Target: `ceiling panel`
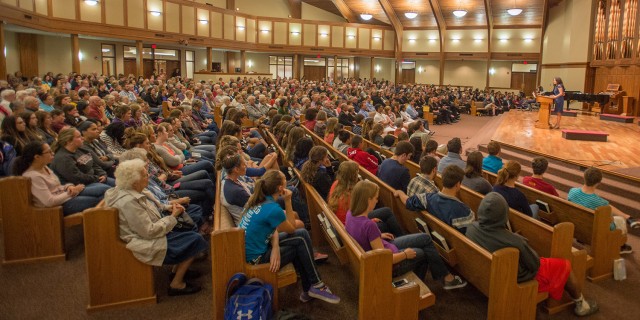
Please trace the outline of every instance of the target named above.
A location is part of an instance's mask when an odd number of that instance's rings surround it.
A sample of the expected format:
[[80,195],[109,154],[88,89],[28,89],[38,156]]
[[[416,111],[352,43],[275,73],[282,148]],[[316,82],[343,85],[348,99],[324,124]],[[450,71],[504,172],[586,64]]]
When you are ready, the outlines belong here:
[[[487,25],[486,14],[484,0],[438,0],[445,22],[447,28],[456,27],[486,27]],[[467,13],[464,17],[460,18],[453,15],[453,11],[457,10],[462,9],[467,11]]]
[[[491,7],[493,19],[493,25],[498,26],[527,25],[542,25],[543,21],[544,7],[544,0],[491,0]],[[507,13],[507,10],[516,7],[524,10],[523,12],[517,16],[512,16]]]
[[340,12],[337,8],[333,3],[332,1],[328,0],[303,0],[303,2],[321,9],[332,13],[339,16],[342,16]]
[[[347,5],[358,17],[362,13],[368,13],[373,15],[373,19],[368,21],[377,20],[390,25],[390,21],[387,17],[383,9],[377,0],[343,0]],[[360,19],[359,23],[368,23],[367,21]],[[396,1],[394,0],[390,0],[391,2]]]
[[[437,22],[428,0],[389,0],[393,8],[404,27],[417,27],[432,28],[437,27]],[[419,15],[413,19],[406,18],[404,14],[410,11],[416,11]]]

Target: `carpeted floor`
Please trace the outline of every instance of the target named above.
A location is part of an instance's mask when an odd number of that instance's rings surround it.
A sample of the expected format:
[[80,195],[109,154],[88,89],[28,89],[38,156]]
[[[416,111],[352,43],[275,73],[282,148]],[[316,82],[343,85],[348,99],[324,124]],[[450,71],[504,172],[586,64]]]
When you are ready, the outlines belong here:
[[[68,260],[63,262],[0,267],[0,319],[178,319],[212,319],[211,260],[198,263],[193,267],[205,274],[200,280],[204,291],[192,296],[178,297],[168,297],[165,292],[169,281],[167,268],[156,268],[156,290],[158,294],[158,304],[145,307],[132,307],[87,314],[85,310],[88,300],[82,231],[82,227],[74,227],[67,231]],[[314,300],[305,304],[299,302],[300,285],[295,285],[281,290],[281,307],[316,319],[357,319],[357,286],[348,269],[339,265],[335,256],[331,256],[329,262],[319,267],[322,278],[342,300],[337,306]],[[585,295],[598,301],[602,310],[591,319],[635,319],[640,312],[640,304],[637,300],[640,294],[640,254],[634,253],[625,256],[628,279],[622,282],[611,280],[586,284]],[[436,304],[420,314],[420,319],[486,319],[486,298],[472,286],[450,292],[443,290],[440,284],[427,279],[427,283],[436,296]],[[462,122],[454,125],[431,126],[432,130],[436,131],[435,139],[440,143],[446,143],[451,137],[458,136],[462,138],[466,148],[481,143],[475,141],[480,134],[485,135],[500,117],[463,117]],[[537,319],[574,319],[573,314],[570,310],[551,316],[547,315],[540,306],[537,315]],[[640,250],[639,232],[629,236],[629,242],[636,250]],[[321,248],[328,252],[330,248]]]

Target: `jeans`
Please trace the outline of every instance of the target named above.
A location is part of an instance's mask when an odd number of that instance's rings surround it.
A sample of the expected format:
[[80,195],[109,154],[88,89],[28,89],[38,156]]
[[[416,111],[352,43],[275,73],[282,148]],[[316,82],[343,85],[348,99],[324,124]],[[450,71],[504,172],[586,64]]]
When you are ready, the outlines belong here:
[[371,219],[376,218],[382,221],[376,223],[381,233],[390,233],[394,235],[394,237],[400,237],[404,235],[404,233],[391,209],[387,207],[383,207],[374,210],[368,214],[368,218]]
[[396,238],[391,242],[401,251],[407,248],[411,248],[415,250],[417,256],[413,259],[406,259],[394,265],[393,270],[393,276],[399,276],[412,270],[420,279],[424,279],[430,264],[433,279],[437,280],[446,276],[449,272],[434,246],[430,236],[422,233],[417,233]]
[[107,177],[106,181],[102,183],[108,185],[112,187],[115,187],[115,179],[113,178]]
[[[293,263],[295,270],[301,276],[302,287],[304,292],[308,292],[312,285],[317,285],[321,284],[320,276],[316,268],[313,258],[313,251],[309,234],[306,229],[296,229],[293,234],[279,233],[280,257],[280,263],[281,267],[289,263]],[[259,258],[258,263],[269,263],[272,248],[270,245],[266,252]]]
[[261,143],[256,143],[252,148],[247,150],[247,152],[251,158],[257,158],[261,159],[264,158],[267,149],[265,145]]
[[212,181],[215,181],[216,178],[214,168],[212,163],[208,161],[197,161],[197,162],[189,164],[184,166],[181,170],[184,174],[190,174],[198,171],[203,170],[207,172],[207,174]]
[[182,182],[181,181],[179,188],[174,192],[181,197],[189,197],[192,203],[198,204],[202,209],[203,216],[206,217],[210,216],[213,212],[213,205],[215,198],[215,186],[211,180],[206,179]]
[[63,215],[69,215],[75,213],[81,212],[87,209],[95,207],[103,198],[106,191],[111,188],[110,186],[102,183],[93,183],[88,185],[75,197],[67,201],[62,205],[63,209]]
[[217,133],[214,131],[207,131],[205,132],[204,132],[197,134],[198,139],[203,143],[211,144],[215,144],[215,143],[217,139]]

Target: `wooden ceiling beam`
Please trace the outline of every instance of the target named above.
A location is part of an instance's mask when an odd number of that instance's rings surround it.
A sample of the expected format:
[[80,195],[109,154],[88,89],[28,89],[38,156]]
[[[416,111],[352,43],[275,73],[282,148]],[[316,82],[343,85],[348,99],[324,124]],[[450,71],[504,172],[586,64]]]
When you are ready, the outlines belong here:
[[347,22],[351,23],[355,23],[359,22],[359,20],[357,16],[344,1],[345,0],[331,0],[332,2],[340,12],[343,18],[347,20]]
[[444,39],[446,35],[446,29],[447,31],[446,25],[442,11],[438,0],[429,0],[430,5],[433,13],[436,19],[437,26],[438,26],[440,46],[440,54],[439,77],[439,85],[442,85],[444,81],[444,65],[445,61],[444,46]]
[[300,19],[303,17],[301,16],[302,10],[302,0],[288,0],[289,11],[292,19]]
[[401,73],[400,66],[402,58],[402,46],[403,30],[403,26],[391,4],[389,0],[378,0],[386,16],[389,20],[395,32],[395,44],[394,48],[395,54],[395,83],[400,83]]
[[487,23],[487,48],[489,56],[487,63],[486,69],[485,88],[487,90],[490,86],[490,72],[491,67],[492,41],[493,19],[491,3],[489,2],[492,0],[484,0],[485,12],[486,19]]

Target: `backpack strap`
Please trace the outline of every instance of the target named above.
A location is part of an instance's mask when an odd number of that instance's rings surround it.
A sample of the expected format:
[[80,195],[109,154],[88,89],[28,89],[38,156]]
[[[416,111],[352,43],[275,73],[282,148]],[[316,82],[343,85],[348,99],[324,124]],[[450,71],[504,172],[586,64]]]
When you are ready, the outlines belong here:
[[226,303],[230,297],[239,287],[244,285],[247,281],[247,276],[243,273],[237,273],[232,276],[228,282],[226,290],[225,301]]

